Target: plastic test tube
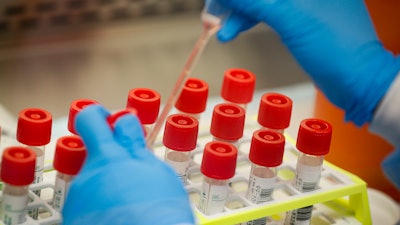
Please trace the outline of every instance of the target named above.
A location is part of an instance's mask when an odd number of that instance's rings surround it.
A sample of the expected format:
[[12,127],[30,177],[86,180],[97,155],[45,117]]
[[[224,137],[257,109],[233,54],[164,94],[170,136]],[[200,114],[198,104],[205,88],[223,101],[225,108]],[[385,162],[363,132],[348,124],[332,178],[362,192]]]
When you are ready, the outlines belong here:
[[292,100],[285,95],[271,92],[272,93],[266,93],[261,97],[260,102],[257,120],[261,127],[265,129],[270,129],[275,130],[284,134],[284,130],[289,127],[291,118],[292,108]]
[[[272,130],[266,130],[262,129],[254,132],[253,135],[250,147],[249,158],[251,162],[251,169],[246,197],[250,201],[254,204],[260,204],[272,200],[272,196],[275,186],[277,178],[277,167],[282,164],[285,144],[285,137],[279,132]],[[267,223],[266,217],[243,223],[245,225],[262,225]]]
[[175,104],[175,108],[179,110],[181,114],[184,113],[190,115],[194,117],[199,121],[201,113],[205,111],[208,97],[208,84],[204,81],[200,79],[196,78],[189,78],[186,82],[184,86],[180,95]]
[[239,139],[243,136],[245,121],[245,110],[241,107],[235,104],[229,103],[222,103],[215,106],[213,112],[211,124],[210,128],[210,132],[213,136],[213,140],[222,141],[226,142],[231,143],[237,146]]
[[133,108],[137,110],[137,115],[139,119],[144,126],[145,130],[145,133],[149,133],[151,130],[158,117],[160,108],[161,98],[160,94],[154,90],[146,88],[136,88],[129,91],[126,107],[129,108]]
[[236,104],[246,109],[248,103],[252,101],[254,93],[255,88],[256,76],[251,72],[247,70],[238,68],[232,68],[225,71],[221,91],[221,97],[227,102]]
[[201,197],[198,208],[201,212],[207,215],[211,215],[223,212],[229,191],[229,180],[234,176],[235,172],[237,156],[237,148],[233,145],[225,142],[211,141],[205,145],[201,166],[201,171],[203,175],[202,190]]
[[26,207],[29,200],[28,195],[29,189],[29,185],[33,182],[34,178],[36,159],[35,152],[26,147],[9,147],[4,150],[2,157],[1,170],[1,180],[5,183],[2,191],[1,216],[2,221],[7,225],[20,224],[26,222]]
[[68,124],[68,130],[73,134],[78,135],[78,134],[75,129],[75,118],[78,113],[84,108],[89,105],[94,104],[98,104],[98,102],[94,100],[88,99],[77,99],[72,102],[71,102],[69,111]]
[[79,136],[74,135],[72,136],[68,136],[60,137],[57,141],[56,145],[53,165],[56,171],[57,171],[54,190],[53,201],[52,205],[56,211],[61,212],[67,195],[69,190],[70,184],[73,178],[77,175],[81,168],[85,159],[86,155],[86,150],[84,144]]
[[[51,114],[47,111],[42,109],[36,108],[28,108],[20,111],[18,120],[17,129],[17,140],[21,143],[25,145],[35,152],[36,156],[35,178],[33,182],[35,184],[39,183],[43,181],[44,164],[45,156],[45,146],[50,142],[52,125],[52,118]],[[35,209],[28,212],[33,218],[37,218],[38,214],[38,209]],[[33,191],[37,196],[41,196],[41,190]]]
[[43,179],[44,160],[45,150],[45,146],[50,142],[52,125],[52,115],[47,111],[42,109],[36,108],[28,108],[20,111],[18,120],[17,129],[17,140],[21,143],[32,149],[36,153],[37,159],[36,158],[35,178],[34,183],[40,183]]
[[198,132],[198,121],[193,117],[188,115],[182,114],[173,114],[175,115],[170,115],[167,119],[164,131],[163,143],[166,148],[165,154],[164,161],[169,164],[174,168],[177,173],[183,184],[186,184],[187,178],[187,171],[189,167],[190,163],[191,155],[191,151],[196,148]]
[[[296,144],[297,149],[300,151],[296,167],[296,172],[293,186],[301,192],[309,192],[317,189],[320,180],[324,156],[329,152],[332,133],[332,126],[325,120],[311,118],[303,120],[300,124]],[[285,223],[285,225],[299,225],[310,224],[313,206],[308,206],[287,213]]]

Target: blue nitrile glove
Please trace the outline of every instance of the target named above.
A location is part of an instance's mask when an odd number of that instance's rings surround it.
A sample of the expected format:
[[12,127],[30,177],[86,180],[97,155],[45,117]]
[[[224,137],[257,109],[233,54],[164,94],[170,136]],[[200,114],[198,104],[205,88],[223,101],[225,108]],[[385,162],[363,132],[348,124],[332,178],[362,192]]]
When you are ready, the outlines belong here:
[[250,28],[259,22],[263,22],[271,26],[280,36],[282,40],[300,64],[311,77],[315,83],[334,104],[345,110],[346,114],[346,120],[350,120],[359,126],[371,121],[374,110],[400,69],[400,60],[385,49],[378,39],[363,1],[359,0],[231,0],[217,0],[222,4],[234,11],[217,34],[220,41],[224,42],[232,40],[241,32]]
[[194,219],[187,193],[172,168],[161,161],[146,149],[142,128],[137,118],[130,114],[121,116],[115,124],[113,132],[105,119],[110,115],[101,105],[93,105],[87,107],[78,114],[76,120],[76,127],[86,146],[88,154],[85,164],[77,176],[73,181],[63,210],[63,225],[87,225],[91,224],[102,225],[145,225],[154,224],[161,225],[194,224]]

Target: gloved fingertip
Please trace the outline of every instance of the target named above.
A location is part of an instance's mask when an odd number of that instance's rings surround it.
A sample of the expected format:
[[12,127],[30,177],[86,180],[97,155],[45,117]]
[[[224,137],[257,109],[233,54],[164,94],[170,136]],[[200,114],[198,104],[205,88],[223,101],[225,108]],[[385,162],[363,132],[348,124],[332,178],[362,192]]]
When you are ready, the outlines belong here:
[[226,43],[236,38],[237,34],[230,32],[222,28],[217,32],[217,39],[222,43]]
[[92,149],[96,149],[101,142],[109,141],[113,139],[113,135],[111,129],[106,120],[110,113],[102,106],[98,104],[93,104],[95,105],[90,105],[86,107],[81,111],[77,114],[75,121],[75,126],[78,133],[80,135],[89,151]]
[[125,114],[116,121],[114,125],[114,135],[118,142],[124,147],[129,150],[131,155],[135,158],[142,158],[147,156],[152,153],[146,149],[146,144],[144,134],[144,129],[137,116],[135,116],[132,114]]

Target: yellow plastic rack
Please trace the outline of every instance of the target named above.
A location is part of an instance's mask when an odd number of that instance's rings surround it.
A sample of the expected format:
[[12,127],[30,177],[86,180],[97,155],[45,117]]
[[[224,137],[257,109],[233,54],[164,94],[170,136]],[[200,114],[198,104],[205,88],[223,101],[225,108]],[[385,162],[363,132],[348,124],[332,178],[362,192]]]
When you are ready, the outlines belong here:
[[[367,225],[372,224],[367,194],[366,183],[358,177],[326,161],[324,163],[322,171],[321,179],[318,190],[305,193],[301,193],[292,187],[292,182],[294,177],[298,152],[296,148],[294,139],[286,135],[286,143],[283,163],[278,168],[278,181],[273,196],[273,200],[262,204],[254,204],[247,200],[245,196],[251,165],[248,159],[248,155],[252,133],[260,127],[255,120],[247,120],[243,138],[238,142],[239,150],[237,163],[236,174],[230,181],[230,193],[223,213],[209,216],[202,213],[197,209],[198,202],[200,197],[202,177],[200,170],[203,149],[205,144],[212,140],[208,130],[209,126],[202,126],[200,130],[197,148],[194,150],[190,168],[188,174],[188,183],[186,187],[193,205],[193,210],[198,218],[198,224],[207,225],[221,225],[238,224],[267,216],[271,224],[283,224],[285,217],[285,212],[310,205],[314,205],[312,224],[318,225],[333,224],[360,224]],[[155,143],[154,151],[160,158],[164,157],[165,149],[160,140]]]

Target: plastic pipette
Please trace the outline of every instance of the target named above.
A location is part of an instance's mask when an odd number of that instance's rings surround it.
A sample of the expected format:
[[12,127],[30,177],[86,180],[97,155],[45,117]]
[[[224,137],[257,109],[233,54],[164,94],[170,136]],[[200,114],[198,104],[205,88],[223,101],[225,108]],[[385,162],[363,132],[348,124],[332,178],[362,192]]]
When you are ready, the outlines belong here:
[[216,33],[219,29],[221,25],[224,18],[229,14],[229,10],[226,9],[222,6],[215,0],[206,0],[205,5],[201,14],[201,17],[203,25],[203,30],[200,36],[194,46],[185,64],[181,73],[178,78],[174,87],[168,98],[166,103],[161,113],[152,130],[146,139],[147,145],[150,150],[157,136],[159,131],[163,125],[167,117],[169,112],[174,105],[181,92],[186,81],[189,77],[193,68],[201,55],[210,37]]

